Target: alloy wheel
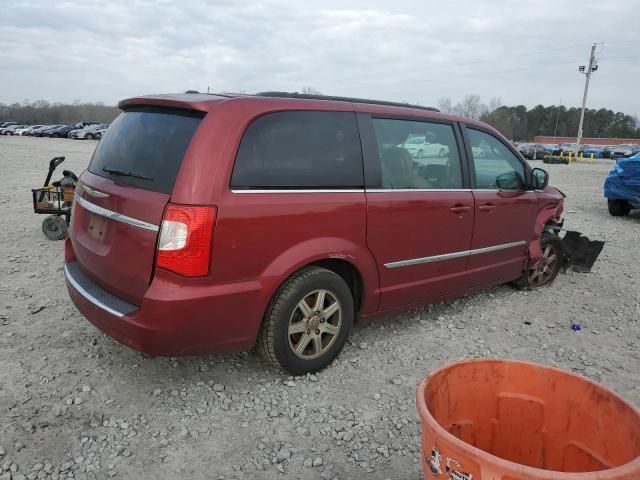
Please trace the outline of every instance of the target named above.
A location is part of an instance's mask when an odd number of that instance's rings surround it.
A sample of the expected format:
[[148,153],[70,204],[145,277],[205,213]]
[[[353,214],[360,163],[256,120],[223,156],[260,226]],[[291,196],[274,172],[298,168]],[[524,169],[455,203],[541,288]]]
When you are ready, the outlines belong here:
[[552,279],[558,259],[558,252],[554,249],[552,245],[547,245],[543,247],[543,257],[538,263],[530,268],[528,273],[529,287],[536,288],[545,285]]
[[309,293],[296,304],[289,321],[288,330],[289,346],[296,356],[306,360],[314,359],[323,355],[335,342],[342,326],[342,307],[336,295],[327,289],[320,289]]

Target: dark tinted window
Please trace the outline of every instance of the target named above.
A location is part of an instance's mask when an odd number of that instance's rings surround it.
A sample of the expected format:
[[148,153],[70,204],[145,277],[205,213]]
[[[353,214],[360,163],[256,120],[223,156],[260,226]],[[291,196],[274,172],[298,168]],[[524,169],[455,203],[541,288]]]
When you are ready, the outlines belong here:
[[88,170],[97,175],[125,184],[164,193],[171,193],[186,150],[196,129],[202,118],[201,114],[178,110],[151,108],[142,108],[134,110],[127,110],[115,119],[104,134],[95,151]]
[[320,112],[294,111],[272,113],[256,119],[246,130],[238,152],[231,181],[231,188],[363,188],[363,169],[360,142],[354,113],[344,112]]

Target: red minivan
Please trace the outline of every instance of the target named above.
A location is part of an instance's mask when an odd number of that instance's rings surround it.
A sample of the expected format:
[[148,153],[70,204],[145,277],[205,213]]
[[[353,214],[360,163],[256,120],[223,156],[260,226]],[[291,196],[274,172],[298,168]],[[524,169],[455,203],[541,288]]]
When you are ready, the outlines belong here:
[[250,349],[257,344],[268,360],[294,374],[317,371],[331,362],[343,347],[356,317],[364,318],[419,306],[511,281],[526,289],[551,283],[560,268],[563,254],[560,239],[547,228],[562,221],[563,194],[549,186],[546,171],[531,167],[502,135],[486,124],[423,107],[357,99],[268,92],[252,96],[189,94],[137,97],[120,102],[122,112],[105,133],[77,187],[70,234],[65,246],[65,275],[70,297],[81,313],[97,327],[129,347],[153,355],[186,355]]

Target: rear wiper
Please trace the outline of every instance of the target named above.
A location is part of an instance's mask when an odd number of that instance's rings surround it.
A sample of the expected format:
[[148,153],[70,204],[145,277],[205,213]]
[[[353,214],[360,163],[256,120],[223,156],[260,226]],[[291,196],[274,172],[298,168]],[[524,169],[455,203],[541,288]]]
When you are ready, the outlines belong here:
[[153,178],[134,173],[115,169],[109,169],[103,166],[102,170],[107,173],[114,175],[122,176],[126,176],[143,179],[148,180],[154,180]]

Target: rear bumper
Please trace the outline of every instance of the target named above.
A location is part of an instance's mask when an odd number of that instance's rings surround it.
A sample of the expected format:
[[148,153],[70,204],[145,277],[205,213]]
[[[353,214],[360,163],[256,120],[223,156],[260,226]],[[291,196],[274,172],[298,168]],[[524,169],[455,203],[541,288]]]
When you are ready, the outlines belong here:
[[96,327],[119,342],[135,350],[156,356],[179,356],[247,350],[253,347],[264,311],[272,293],[283,280],[279,277],[268,277],[258,280],[248,280],[229,284],[209,285],[199,282],[193,282],[163,270],[158,270],[140,305],[133,305],[111,294],[85,276],[77,263],[66,263],[65,268],[65,278],[70,297],[78,310]]

